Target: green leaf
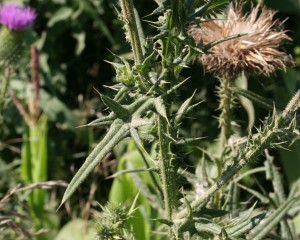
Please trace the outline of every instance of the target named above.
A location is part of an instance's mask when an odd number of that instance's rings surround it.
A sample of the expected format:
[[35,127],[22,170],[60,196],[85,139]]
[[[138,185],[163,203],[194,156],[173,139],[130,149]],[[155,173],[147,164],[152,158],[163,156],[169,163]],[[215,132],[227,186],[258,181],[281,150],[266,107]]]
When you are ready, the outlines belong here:
[[47,26],[50,27],[54,26],[57,23],[61,21],[63,21],[69,19],[73,13],[73,9],[69,7],[62,7],[57,11],[53,15],[48,22]]
[[[133,214],[132,218],[129,219],[126,225],[128,229],[133,230],[136,239],[141,239],[150,240],[150,224],[148,220],[151,211],[153,214],[153,209],[151,210],[148,200],[141,195],[143,194],[139,194],[138,199],[136,204],[137,210]],[[120,203],[124,204],[133,202],[138,192],[138,188],[136,187],[131,174],[128,174],[120,176],[114,180],[109,194],[109,202],[116,203]],[[143,162],[141,156],[137,150],[127,150],[127,153],[119,160],[117,172],[128,171],[126,162],[129,161],[133,162],[135,169],[143,166]],[[144,175],[142,180],[146,181],[146,174],[139,174]]]
[[145,156],[153,162],[155,162],[145,149],[143,146],[143,144],[138,134],[138,132],[135,128],[131,128],[130,130],[130,134],[133,139],[138,147],[145,155]]
[[247,237],[247,239],[258,240],[264,239],[267,234],[279,223],[293,205],[299,198],[293,198],[288,200],[267,217],[262,224],[257,225],[250,233]]
[[252,207],[245,212],[242,213],[240,217],[232,220],[232,221],[225,227],[230,229],[233,228],[237,225],[239,225],[239,224],[244,222],[249,219],[256,205],[256,202]]
[[206,52],[210,49],[216,45],[221,43],[227,41],[241,37],[247,35],[247,33],[245,34],[236,34],[226,37],[213,41],[203,46],[201,50],[204,50],[202,51]]
[[184,116],[188,109],[194,96],[196,92],[195,90],[191,97],[186,100],[185,101],[181,106],[179,109],[175,118],[175,124],[181,123],[180,122]]
[[[189,20],[191,21],[195,19],[195,18],[199,18],[205,15],[211,14],[215,13],[220,12],[229,4],[229,0],[213,0],[209,1],[205,0],[194,0],[193,7],[196,8],[193,12],[193,13],[189,15]],[[189,0],[188,2],[188,5],[192,4],[190,3],[189,2],[192,2]]]
[[[30,126],[30,134],[31,134],[30,138],[32,139],[31,144],[31,150],[32,176],[33,183],[46,181],[47,179],[48,162],[47,135],[48,128],[47,127],[47,118],[44,114],[39,120],[36,126]],[[34,208],[36,212],[37,216],[41,216],[44,212],[43,208],[45,203],[46,191],[41,189],[34,189],[32,193],[33,197]]]
[[119,119],[116,119],[113,123],[105,136],[90,154],[84,163],[75,175],[68,186],[65,192],[59,208],[66,202],[76,190],[79,186],[87,177],[92,171],[102,160],[119,142],[128,136],[129,130],[129,126]]
[[261,107],[269,111],[273,111],[274,109],[274,104],[275,104],[272,100],[268,99],[265,98],[259,95],[248,90],[243,89],[239,88],[234,88],[232,89],[234,93],[242,96],[245,97],[251,101],[255,103]]
[[220,235],[222,231],[222,227],[219,225],[212,222],[210,222],[206,221],[208,222],[195,223],[195,227],[197,231],[201,233],[202,232],[215,234],[213,235]]
[[167,122],[170,125],[167,115],[166,109],[162,97],[157,97],[159,98],[155,98],[154,101],[154,105],[156,110],[158,114],[162,116]]
[[129,117],[130,116],[130,112],[124,107],[116,101],[104,95],[100,94],[102,100],[105,105],[113,111],[116,115],[118,117],[122,119],[125,119]]
[[270,202],[270,199],[263,194],[262,194],[255,190],[251,188],[249,188],[240,184],[238,184],[238,186],[249,192],[249,193],[259,199],[262,203],[267,204],[271,203]]
[[134,7],[134,11],[136,22],[138,32],[139,40],[141,44],[141,47],[143,55],[145,54],[145,48],[146,42],[144,33],[140,19],[139,15],[136,9]]
[[68,239],[77,240],[90,240],[95,239],[93,232],[94,231],[90,231],[86,232],[87,223],[86,220],[80,219],[75,219],[65,224],[58,233],[54,240],[70,240]]
[[86,125],[83,126],[102,126],[111,125],[113,121],[116,117],[114,113],[111,114],[107,116],[102,117],[95,120],[94,120]]
[[203,16],[214,0],[211,0],[207,2],[207,3],[196,9],[195,9],[194,13],[189,16],[188,17],[189,20],[194,20],[195,18]]
[[76,39],[77,43],[75,54],[77,56],[79,56],[85,48],[85,44],[86,34],[85,32],[82,32],[78,33],[74,33],[72,36]]
[[196,213],[200,216],[203,216],[211,218],[222,217],[230,213],[229,212],[229,211],[218,209],[212,209],[204,207],[205,208],[203,208],[198,212],[200,213]]
[[231,236],[232,237],[238,237],[242,236],[248,232],[260,223],[264,218],[266,214],[264,213],[260,213],[262,214],[259,214],[240,223],[231,228],[227,229],[226,230],[227,234]]

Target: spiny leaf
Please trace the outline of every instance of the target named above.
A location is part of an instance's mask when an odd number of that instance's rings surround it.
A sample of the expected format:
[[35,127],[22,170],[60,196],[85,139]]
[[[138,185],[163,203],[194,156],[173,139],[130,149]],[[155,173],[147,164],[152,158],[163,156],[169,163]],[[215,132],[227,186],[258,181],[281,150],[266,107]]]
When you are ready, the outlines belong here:
[[167,115],[166,109],[164,103],[163,99],[160,97],[156,98],[155,97],[154,104],[155,108],[158,114],[161,115],[164,119],[165,117],[165,119],[169,125],[170,125]]
[[139,15],[135,7],[134,10],[134,11],[136,22],[138,33],[139,40],[141,44],[141,46],[142,54],[145,55],[145,48],[146,42],[144,33],[140,19]]
[[214,0],[212,0],[208,1],[205,5],[203,5],[200,7],[196,9],[195,9],[194,13],[189,16],[188,17],[188,18],[190,21],[198,17],[204,16],[203,15],[207,10]]
[[138,132],[135,128],[131,128],[130,130],[130,134],[133,139],[140,150],[144,153],[147,158],[153,162],[156,162],[153,159],[144,148],[143,145],[143,144],[138,134]]
[[188,113],[198,106],[199,105],[205,101],[206,100],[202,100],[198,102],[197,103],[190,106],[188,108],[186,112],[187,113]]
[[195,90],[191,97],[186,100],[181,106],[178,111],[177,116],[175,118],[175,124],[177,125],[182,119],[187,110],[190,105],[193,98],[196,92]]
[[137,208],[135,208],[135,207],[137,203],[138,198],[140,193],[139,192],[135,195],[137,196],[135,197],[133,202],[128,212],[128,216],[130,216],[135,212]]
[[59,208],[65,203],[76,190],[79,186],[87,177],[92,171],[102,160],[121,140],[128,136],[129,130],[129,126],[119,119],[116,119],[113,123],[105,136],[90,154],[84,163],[75,175],[68,186],[65,192]]
[[222,230],[222,227],[217,224],[216,224],[212,222],[207,222],[205,223],[195,223],[195,227],[198,232],[202,232],[211,233],[217,235],[221,234]]
[[113,111],[116,115],[118,117],[122,119],[128,118],[130,114],[128,110],[116,101],[106,96],[99,93],[102,100],[105,105]]
[[216,0],[209,6],[208,10],[209,12],[213,11],[214,12],[218,12],[222,10],[223,10],[224,7],[229,4],[229,0]]
[[151,65],[151,60],[152,60],[154,55],[156,52],[154,51],[146,57],[141,65],[137,65],[137,69],[141,72],[143,73],[149,66],[150,63]]
[[134,119],[133,117],[130,123],[130,127],[132,128],[136,128],[147,125],[152,124],[153,124],[153,121],[148,119],[140,118],[135,117]]
[[106,116],[99,118],[95,120],[94,120],[86,125],[83,126],[103,126],[110,125],[116,117],[117,116],[113,113],[108,116]]
[[[242,96],[248,99],[256,104],[261,107],[269,111],[273,111],[274,107],[274,102],[271,100],[263,97],[257,94],[245,89],[238,88],[234,88],[232,89],[234,93]],[[276,106],[281,110],[284,108],[278,106]]]
[[151,167],[153,168],[138,168],[130,170],[121,170],[117,172],[106,178],[107,179],[116,178],[122,175],[127,174],[133,173],[144,172],[156,171],[159,169],[155,167]]
[[261,213],[240,223],[233,227],[229,229],[226,229],[226,232],[232,237],[238,237],[243,235],[250,231],[252,229],[259,224],[261,220],[265,217],[266,213]]
[[127,86],[123,85],[118,92],[114,98],[115,101],[120,102],[126,95],[124,94],[127,94],[129,90],[129,88]]
[[103,60],[106,62],[114,66],[116,69],[124,67],[125,65],[120,63],[112,62],[107,60]]
[[230,212],[225,210],[217,209],[207,208],[205,207],[199,211],[199,216],[204,216],[209,218],[213,218],[222,217],[230,213]]
[[263,223],[256,226],[250,233],[247,237],[247,239],[258,240],[264,239],[267,234],[278,224],[293,205],[300,198],[293,198],[288,200],[278,208],[270,215],[265,219]]
[[190,79],[190,77],[189,77],[185,79],[181,82],[173,87],[167,91],[166,95],[172,94],[173,93],[178,89]]
[[254,203],[252,207],[242,214],[241,215],[240,217],[232,220],[226,227],[229,228],[234,227],[239,224],[249,219],[257,203]]
[[229,4],[229,0],[213,0],[207,1],[199,0],[194,2],[193,7],[196,8],[189,16],[189,20],[192,21],[196,18],[198,19],[205,15],[217,13],[222,11],[224,7]]
[[187,138],[181,139],[177,141],[175,141],[175,144],[178,145],[185,145],[196,142],[205,138],[207,137],[199,137],[197,138]]
[[134,100],[133,103],[128,106],[124,107],[131,113],[133,114],[149,99],[145,97],[141,97],[139,98]]
[[257,198],[263,203],[268,204],[270,203],[270,199],[264,195],[253,189],[247,187],[240,184],[238,184],[238,186],[249,192],[249,193]]
[[213,41],[203,46],[202,50],[205,52],[206,52],[210,49],[216,45],[221,43],[227,41],[237,38],[247,35],[247,33],[243,34],[236,34],[226,37],[224,37],[224,38]]

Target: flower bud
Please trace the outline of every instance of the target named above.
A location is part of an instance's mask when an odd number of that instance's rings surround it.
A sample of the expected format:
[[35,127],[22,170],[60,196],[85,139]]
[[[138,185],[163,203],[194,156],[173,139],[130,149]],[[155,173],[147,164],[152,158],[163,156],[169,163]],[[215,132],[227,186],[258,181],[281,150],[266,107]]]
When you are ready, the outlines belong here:
[[0,32],[0,66],[7,66],[16,63],[21,53],[23,40],[22,32],[13,31],[3,26]]
[[31,8],[18,6],[17,4],[7,4],[5,5],[0,5],[0,23],[4,25],[0,28],[0,66],[7,66],[13,64],[17,62],[18,58],[21,54],[23,39],[23,35],[21,31],[31,26],[36,16],[35,12]]

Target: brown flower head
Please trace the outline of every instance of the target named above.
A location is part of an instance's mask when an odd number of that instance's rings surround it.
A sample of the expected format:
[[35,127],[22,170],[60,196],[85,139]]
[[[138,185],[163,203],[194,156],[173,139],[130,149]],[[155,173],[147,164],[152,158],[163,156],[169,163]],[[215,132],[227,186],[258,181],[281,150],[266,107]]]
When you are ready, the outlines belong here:
[[200,25],[192,24],[188,30],[198,44],[201,40],[204,44],[237,34],[247,34],[241,37],[226,41],[216,45],[210,49],[210,53],[200,55],[199,59],[205,67],[208,72],[214,72],[219,76],[234,77],[238,75],[243,71],[247,73],[258,73],[268,75],[278,69],[285,69],[287,64],[293,62],[292,58],[279,48],[287,40],[291,40],[283,29],[283,23],[279,20],[272,20],[276,12],[268,9],[259,5],[253,8],[250,13],[243,15],[242,10],[244,4],[240,4],[236,2],[229,5],[227,13],[224,19],[203,21]]

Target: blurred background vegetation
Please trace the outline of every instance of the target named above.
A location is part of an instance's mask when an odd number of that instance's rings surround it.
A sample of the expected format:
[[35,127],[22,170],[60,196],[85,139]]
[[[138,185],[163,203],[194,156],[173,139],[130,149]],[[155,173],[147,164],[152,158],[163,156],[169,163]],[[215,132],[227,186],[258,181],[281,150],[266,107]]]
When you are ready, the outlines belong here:
[[[38,14],[34,27],[34,31],[25,36],[27,42],[36,44],[39,54],[40,99],[38,104],[48,118],[47,146],[48,150],[48,180],[62,180],[68,183],[95,144],[106,130],[102,128],[90,129],[77,127],[107,113],[94,88],[109,95],[114,92],[104,85],[112,85],[115,81],[114,69],[107,61],[115,61],[115,55],[131,58],[130,47],[125,40],[122,23],[118,18],[118,0],[25,0],[21,2],[34,8]],[[108,200],[112,182],[108,177],[116,170],[118,162],[126,150],[126,143],[117,147],[114,153],[107,157],[75,194],[65,208],[61,208],[56,214],[55,212],[65,188],[55,188],[48,191],[47,211],[51,214],[51,233],[48,233],[48,239],[53,239],[65,224],[72,223],[73,231],[86,220],[90,219],[95,212],[100,210],[97,202],[104,205]],[[193,112],[192,118],[186,120],[185,124],[190,127],[189,136],[205,136],[207,141],[203,141],[203,146],[208,147],[208,143],[218,137],[217,121],[211,121],[211,116],[217,116],[218,101],[214,94],[217,81],[209,74],[204,75],[203,68],[197,62],[184,70],[184,77],[192,76],[178,97],[186,100],[197,87],[197,100],[205,99],[206,101],[198,111]],[[0,139],[0,200],[11,189],[24,182],[20,174],[22,136],[26,126],[13,101],[9,101],[5,112]],[[284,105],[300,86],[299,68],[297,66],[275,74],[268,78],[259,76],[251,77],[248,82],[248,89],[265,97],[274,98],[277,103]],[[300,0],[267,0],[262,2],[269,7],[278,11],[276,17],[285,20],[285,27],[293,42],[286,46],[287,51],[294,56],[296,62],[300,64]],[[293,151],[281,150],[272,153],[279,165],[283,166],[284,177],[287,190],[300,175],[300,143],[293,145]],[[25,105],[30,93],[30,62],[29,47],[22,58],[22,66],[11,81],[10,89]],[[264,109],[254,106],[254,113],[251,106],[236,109],[235,115],[243,121],[237,123],[241,126],[242,135],[247,133],[248,117],[255,113],[257,126],[267,113]],[[133,1],[143,21],[143,25],[147,36],[151,36],[154,30],[146,21],[155,20],[156,16],[146,17],[156,6],[155,1],[151,0]],[[25,197],[23,192],[17,192],[6,207],[12,212],[17,212]],[[5,235],[9,239],[15,239],[13,231],[8,233],[0,224],[0,238]],[[201,151],[194,150],[190,159],[191,165],[202,156]],[[129,186],[124,191],[133,191]],[[247,8],[252,8],[249,0]],[[0,1],[2,3],[10,1]]]

